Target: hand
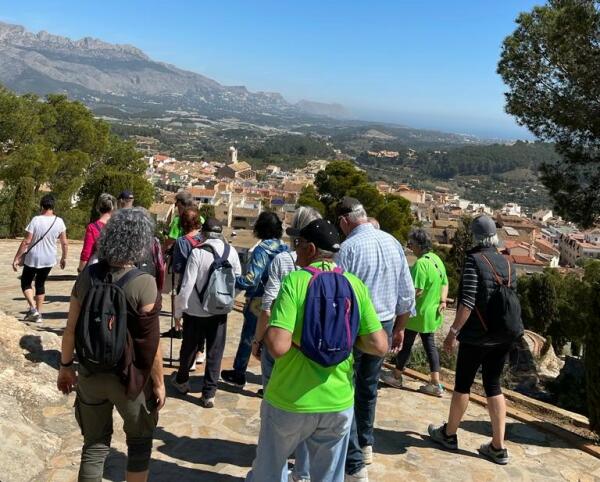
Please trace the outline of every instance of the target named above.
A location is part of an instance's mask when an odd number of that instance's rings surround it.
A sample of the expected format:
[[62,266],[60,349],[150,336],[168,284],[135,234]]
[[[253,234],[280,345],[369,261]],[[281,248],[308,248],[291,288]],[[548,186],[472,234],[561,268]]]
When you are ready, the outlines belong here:
[[159,411],[164,407],[166,399],[166,396],[165,385],[163,384],[159,385],[155,385],[153,388],[153,392],[156,397],[157,405],[156,409]]
[[174,323],[175,321],[175,329],[176,331],[180,331],[182,330],[182,326],[181,319],[179,318],[175,318]]
[[404,338],[404,333],[405,333],[404,329],[394,329],[393,333],[392,334],[392,338],[391,353],[397,354],[402,349]]
[[438,309],[438,313],[443,314],[447,307],[447,302],[445,301],[440,301],[440,303]]
[[65,269],[66,264],[66,260],[65,258],[61,258],[60,263],[60,267],[61,269]]
[[12,264],[13,271],[16,272],[18,271],[18,261],[15,259]]
[[451,354],[454,350],[457,344],[456,337],[453,333],[449,332],[447,336],[444,341],[443,346],[444,350],[449,354]]
[[73,367],[64,367],[60,366],[57,382],[57,389],[67,396],[73,390],[77,384],[77,375]]
[[256,358],[260,360],[263,347],[262,348],[262,343],[257,341],[258,340],[253,340],[252,345],[252,355]]

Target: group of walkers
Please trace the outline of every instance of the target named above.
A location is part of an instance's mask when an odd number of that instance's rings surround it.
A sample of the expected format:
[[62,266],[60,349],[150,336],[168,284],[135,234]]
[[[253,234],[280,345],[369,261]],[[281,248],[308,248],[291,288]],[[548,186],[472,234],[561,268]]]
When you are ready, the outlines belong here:
[[[381,230],[357,199],[346,197],[335,206],[336,226],[310,207],[299,207],[286,231],[291,245],[282,242],[283,224],[275,213],[261,212],[253,229],[258,242],[251,251],[244,272],[235,248],[224,239],[221,224],[215,218],[203,219],[189,194],[181,191],[176,198],[178,213],[170,227],[169,240],[162,246],[170,259],[175,293],[173,308],[174,327],[168,334],[182,333],[178,368],[169,381],[180,394],[190,392],[189,376],[199,362],[205,364],[200,406],[209,409],[215,406],[218,379],[243,388],[251,355],[260,359],[262,371],[261,423],[256,455],[246,481],[368,481],[368,467],[374,460],[374,426],[379,382],[398,389],[416,337],[420,337],[429,362],[431,379],[418,390],[428,395],[442,397],[445,389],[440,382],[440,357],[434,340],[447,305],[448,281],[443,261],[432,250],[431,239],[422,228],[409,233],[408,246],[418,258],[410,269],[402,246],[394,237]],[[101,480],[104,462],[110,450],[113,407],[123,417],[128,449],[127,480],[146,480],[158,413],[166,399],[160,343],[161,276],[156,257],[155,223],[144,209],[131,207],[133,195],[127,191],[120,196],[120,210],[114,197],[103,193],[98,200],[99,219],[88,226],[62,343],[58,387],[64,394],[76,390],[75,414],[84,438],[79,478],[84,481]],[[443,345],[450,352],[459,341],[455,384],[447,422],[427,428],[432,440],[451,450],[458,449],[457,431],[469,401],[469,391],[478,371],[481,367],[493,432],[492,440],[479,448],[480,453],[500,465],[509,462],[504,440],[506,408],[499,381],[512,343],[521,335],[520,310],[513,296],[516,283],[513,266],[499,252],[495,224],[488,216],[479,216],[471,225],[475,245],[465,259],[460,285],[456,316]],[[25,319],[38,321],[44,297],[43,283],[55,261],[57,239],[61,239],[63,268],[67,250],[65,223],[54,215],[53,198],[42,198],[42,214],[33,219],[15,258],[14,269],[24,257],[22,285],[30,309]],[[229,316],[238,291],[245,291],[242,331],[232,370],[221,370]],[[395,370],[381,371],[385,355],[394,354]],[[289,458],[294,458],[293,471],[288,475]],[[78,360],[78,374],[74,369],[75,353]],[[30,285],[35,277],[35,295]]]

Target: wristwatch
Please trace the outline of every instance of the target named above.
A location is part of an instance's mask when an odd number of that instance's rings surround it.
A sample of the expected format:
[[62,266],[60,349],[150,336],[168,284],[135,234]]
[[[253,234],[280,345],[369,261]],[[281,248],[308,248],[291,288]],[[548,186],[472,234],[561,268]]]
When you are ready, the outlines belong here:
[[63,367],[67,368],[72,366],[74,362],[74,357],[70,362],[64,363],[61,360],[59,363],[61,367]]

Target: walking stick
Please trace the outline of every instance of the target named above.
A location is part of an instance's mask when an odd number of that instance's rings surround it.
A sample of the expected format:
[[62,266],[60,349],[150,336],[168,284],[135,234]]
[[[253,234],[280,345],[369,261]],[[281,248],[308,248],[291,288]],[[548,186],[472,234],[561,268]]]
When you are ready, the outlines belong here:
[[171,306],[170,329],[170,346],[169,363],[169,367],[173,367],[173,345],[174,323],[174,313],[175,295],[176,297],[175,288],[175,273],[172,267],[172,262],[171,265],[171,280],[172,284],[171,289]]

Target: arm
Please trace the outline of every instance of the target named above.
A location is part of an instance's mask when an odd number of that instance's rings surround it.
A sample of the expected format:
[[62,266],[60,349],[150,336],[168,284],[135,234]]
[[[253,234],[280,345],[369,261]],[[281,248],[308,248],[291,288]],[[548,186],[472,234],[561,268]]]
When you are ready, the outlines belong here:
[[264,342],[270,353],[275,359],[282,357],[291,349],[292,343],[292,333],[286,329],[272,326],[270,326],[267,330],[264,340]]
[[180,291],[175,301],[174,316],[175,320],[180,320],[182,316],[182,312],[188,308],[188,304],[189,298],[195,287],[201,263],[201,250],[196,250],[191,253],[186,266]]
[[92,256],[96,239],[95,239],[91,224],[86,227],[83,245],[80,256],[80,262],[79,266],[78,271],[81,272],[91,257]]
[[456,343],[456,338],[458,333],[462,328],[468,319],[471,314],[472,310],[463,304],[461,302],[458,307],[453,325],[450,328],[443,345],[445,350],[449,353],[452,351]]
[[266,283],[262,300],[262,310],[270,311],[273,302],[277,296],[280,290],[282,277],[280,272],[281,262],[281,258],[277,255],[273,260],[268,269],[268,278]]
[[18,270],[19,260],[21,256],[25,253],[28,247],[31,243],[34,234],[30,232],[26,232],[25,236],[20,244],[18,249],[15,255],[12,266],[15,272]]
[[159,343],[150,374],[153,384],[153,391],[157,399],[157,411],[161,410],[165,404],[166,392],[164,382],[162,348],[160,342]]
[[66,265],[66,261],[68,252],[68,242],[67,238],[66,231],[63,231],[60,235],[59,237],[61,245],[62,256],[61,258],[60,265],[61,269],[64,269]]
[[77,376],[73,366],[64,367],[63,364],[71,364],[74,358],[74,347],[75,330],[81,307],[79,301],[71,295],[67,324],[63,333],[62,339],[60,360],[61,364],[58,375],[57,384],[58,389],[64,394],[70,393],[76,385],[77,381]]
[[440,301],[440,304],[438,310],[441,314],[446,308],[447,304],[447,299],[449,286],[450,285],[446,284],[442,286]]
[[412,277],[410,271],[402,246],[398,242],[397,244],[400,256],[400,270],[398,282],[398,290],[396,306],[396,315],[398,316],[407,313],[411,316],[416,316],[415,305],[415,290]]
[[366,335],[360,336],[357,338],[356,345],[362,352],[379,357],[384,357],[388,350],[388,338],[384,328]]
[[398,353],[402,348],[404,337],[405,328],[408,323],[411,313],[407,312],[396,316],[393,329],[392,336],[392,342],[391,351],[394,353]]

